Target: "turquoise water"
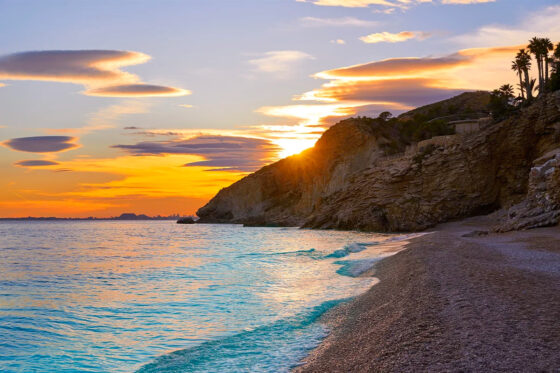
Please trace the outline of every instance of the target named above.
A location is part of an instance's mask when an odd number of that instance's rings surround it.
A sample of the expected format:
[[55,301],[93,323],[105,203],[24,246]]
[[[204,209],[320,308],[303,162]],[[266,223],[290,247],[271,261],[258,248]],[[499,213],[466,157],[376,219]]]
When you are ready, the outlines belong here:
[[287,228],[245,228],[234,225],[178,225],[171,221],[141,222],[0,222],[0,371],[5,372],[182,372],[282,372],[294,367],[328,332],[317,320],[324,311],[343,299],[357,295],[372,285],[376,279],[356,276],[362,268],[392,251],[382,244],[391,240],[391,236],[349,232],[316,231]]

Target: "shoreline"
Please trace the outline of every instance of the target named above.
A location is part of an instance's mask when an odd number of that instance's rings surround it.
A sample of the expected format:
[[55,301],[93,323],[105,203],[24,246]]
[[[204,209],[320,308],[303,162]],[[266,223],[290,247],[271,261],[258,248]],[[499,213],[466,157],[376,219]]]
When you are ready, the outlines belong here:
[[376,263],[366,274],[376,276],[380,281],[363,294],[328,311],[321,320],[330,330],[330,334],[292,372],[449,371],[554,371],[560,369],[560,250],[560,227],[556,227],[470,237],[469,233],[484,230],[491,222],[488,217],[477,217],[440,225],[420,237],[412,238],[403,250]]

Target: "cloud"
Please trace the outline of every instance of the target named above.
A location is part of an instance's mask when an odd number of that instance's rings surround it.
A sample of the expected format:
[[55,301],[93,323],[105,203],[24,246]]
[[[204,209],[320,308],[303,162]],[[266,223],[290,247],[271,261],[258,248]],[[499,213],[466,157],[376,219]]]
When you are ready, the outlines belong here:
[[39,136],[35,137],[31,137],[15,138],[4,142],[3,145],[17,151],[28,152],[41,153],[60,152],[69,150],[78,147],[78,144],[72,143],[78,139],[74,137],[64,136]]
[[436,70],[446,69],[467,63],[471,60],[470,56],[459,53],[453,54],[441,57],[427,57],[421,58],[417,57],[399,58],[394,58],[382,60],[325,71],[315,74],[315,77],[325,79],[342,79],[346,78],[353,79],[366,79],[370,80],[380,78],[378,79],[389,77],[415,76],[424,72],[432,72]]
[[342,45],[346,44],[345,40],[341,39],[334,39],[336,40],[331,40],[330,43],[341,45]]
[[188,108],[192,108],[195,106],[188,104],[182,104],[178,106],[181,106],[179,107]]
[[387,8],[383,9],[377,9],[373,10],[373,13],[380,14],[393,14],[396,10],[396,8]]
[[[412,6],[424,3],[433,3],[436,1],[428,0],[295,0],[298,2],[305,2],[315,4],[313,5],[326,6],[346,7],[355,8],[363,8],[371,6],[379,6],[386,7],[388,10],[382,10],[383,13],[392,13],[396,7],[405,10]],[[442,4],[475,4],[493,2],[497,0],[438,0]]]
[[466,4],[470,4],[487,3],[494,2],[497,0],[442,0],[442,3],[445,4],[460,4],[464,5]]
[[46,132],[56,134],[70,134],[81,135],[96,131],[117,127],[122,116],[134,114],[143,114],[149,112],[150,103],[144,101],[132,100],[128,99],[116,104],[111,105],[101,108],[97,111],[88,115],[87,124],[82,127],[76,128],[48,129]]
[[283,50],[281,51],[272,51],[264,53],[262,57],[256,58],[249,61],[250,64],[254,66],[257,71],[261,72],[279,74],[277,75],[284,76],[288,74],[292,71],[294,65],[306,59],[314,59],[314,57],[304,52],[293,50]]
[[50,166],[59,165],[59,162],[54,161],[42,160],[23,160],[15,163],[16,166],[25,167],[39,167]]
[[151,58],[147,55],[138,52],[111,50],[48,50],[46,51],[31,51],[12,54],[0,57],[0,80],[33,80],[71,83],[84,85],[86,89],[83,94],[121,97],[126,96],[136,97],[181,95],[190,93],[183,89],[145,84],[140,81],[139,77],[120,69],[124,67],[145,63]]
[[474,32],[458,36],[452,39],[452,41],[461,45],[471,47],[490,47],[498,45],[516,45],[522,43],[526,44],[532,36],[548,37],[555,41],[560,40],[560,9],[560,5],[555,5],[529,13],[523,19],[518,25],[488,25],[480,28]]
[[186,139],[176,139],[163,141],[141,142],[131,145],[114,145],[113,148],[121,149],[133,155],[157,155],[180,154],[202,156],[204,160],[188,163],[184,166],[199,166],[208,167],[212,170],[222,170],[247,172],[255,170],[267,163],[281,150],[269,140],[258,138],[227,136],[200,135]]
[[313,76],[327,81],[322,86],[295,97],[295,101],[309,101],[317,103],[260,108],[258,111],[266,115],[300,119],[299,125],[310,127],[325,127],[333,124],[334,120],[341,117],[387,110],[401,112],[412,108],[448,98],[468,90],[491,89],[516,78],[509,68],[504,68],[517,50],[519,46],[466,49],[451,54],[437,57],[430,56],[424,57],[396,58],[376,61],[319,72]]
[[150,57],[142,53],[125,51],[107,50],[53,50],[49,51],[34,51],[17,53],[0,57],[0,79],[17,80],[38,80],[86,83],[103,80],[107,81],[120,80],[133,80],[134,76],[126,72],[121,71],[120,67],[139,64],[147,62]]
[[304,17],[300,18],[300,22],[303,26],[308,27],[343,27],[347,26],[354,27],[372,27],[378,25],[378,22],[366,20],[359,19],[354,17],[330,18]]
[[327,104],[301,104],[297,105],[275,106],[260,107],[257,112],[270,116],[279,117],[297,118],[302,120],[301,124],[305,126],[314,126],[319,122],[321,118],[328,116],[347,116],[353,114],[353,106],[358,106],[361,104],[353,105]]
[[411,2],[411,0],[397,0],[393,1],[383,0],[295,0],[301,2],[307,2],[312,3],[316,5],[323,6],[327,6],[350,7],[355,8],[364,7],[368,7],[372,5],[392,6],[402,6]]
[[191,93],[190,91],[182,89],[171,87],[147,84],[127,84],[125,85],[118,85],[91,89],[84,92],[86,95],[95,96],[124,97],[141,97],[164,96],[183,96]]
[[403,31],[398,33],[383,32],[379,33],[374,33],[358,38],[365,43],[371,44],[383,42],[388,42],[390,43],[403,42],[411,39],[424,40],[432,35],[428,32],[416,31]]
[[435,79],[425,78],[404,78],[402,79],[376,80],[366,81],[353,81],[355,82],[341,81],[327,85],[316,91],[313,98],[317,100],[328,101],[359,102],[370,103],[385,102],[394,106],[400,105],[410,108],[441,100],[463,92],[463,89],[450,89],[439,86],[441,82]]
[[[488,70],[479,68],[487,64],[495,65],[491,73],[495,75],[495,71],[504,71],[510,74],[509,69],[504,69],[503,64],[499,65],[492,63],[497,59],[511,58],[520,46],[515,45],[506,47],[466,49],[445,56],[437,57],[416,57],[387,59],[320,72],[314,75],[318,78],[333,80],[322,87],[329,91],[344,86],[344,83],[369,82],[377,81],[386,82],[391,82],[395,80],[412,79],[430,79],[434,82],[433,86],[446,87],[459,87],[453,82],[477,79],[478,76],[488,80]],[[320,98],[311,91],[301,96],[302,100],[316,99]],[[470,74],[460,74],[456,72],[469,68]]]

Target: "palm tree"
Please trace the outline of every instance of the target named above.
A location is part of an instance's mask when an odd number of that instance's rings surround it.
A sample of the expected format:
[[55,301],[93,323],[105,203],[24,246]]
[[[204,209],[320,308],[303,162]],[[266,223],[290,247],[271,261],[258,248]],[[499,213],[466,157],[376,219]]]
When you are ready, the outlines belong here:
[[[528,86],[530,81],[529,72],[532,64],[531,61],[531,57],[529,53],[524,49],[520,49],[515,58],[514,62],[517,68],[523,72],[524,76],[524,82],[520,83],[525,90],[527,100],[532,100],[532,89],[529,89]],[[523,89],[522,92],[523,95]]]
[[549,55],[549,51],[553,50],[554,46],[552,42],[547,38],[543,38],[533,37],[529,42],[528,47],[531,53],[535,55],[535,59],[537,60],[539,76],[539,95],[544,92],[549,78],[549,71],[548,66],[550,62]]
[[543,62],[545,66],[545,83],[547,83],[549,79],[549,62],[550,64],[551,60],[549,57],[549,51],[553,51],[554,50],[554,46],[550,39],[548,38],[541,38],[540,41],[541,41],[541,45],[543,57]]
[[509,99],[514,97],[514,87],[509,84],[505,84],[501,86],[498,91],[504,97]]
[[527,93],[528,101],[530,97],[531,100],[532,98],[532,92],[534,91],[536,82],[536,79],[530,79],[530,81],[526,83],[525,88],[525,89]]
[[552,66],[553,72],[557,74],[560,73],[560,42],[557,44],[552,56]]
[[512,64],[511,69],[516,72],[519,78],[519,87],[521,95],[522,100],[523,99],[525,98],[524,94],[523,79],[522,77],[523,71],[522,67],[517,59],[516,59],[512,61]]
[[530,52],[534,55],[537,62],[538,73],[539,89],[539,95],[542,91],[543,83],[543,77],[542,54],[542,44],[540,39],[534,36],[529,42],[528,48]]

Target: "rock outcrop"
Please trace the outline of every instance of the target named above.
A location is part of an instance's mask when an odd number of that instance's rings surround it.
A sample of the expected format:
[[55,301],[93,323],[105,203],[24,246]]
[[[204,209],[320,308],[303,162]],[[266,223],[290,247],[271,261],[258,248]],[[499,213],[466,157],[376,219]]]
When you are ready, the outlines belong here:
[[[535,201],[526,206],[540,205],[544,199],[558,198],[542,192],[543,183],[531,169],[538,165],[533,162],[560,145],[560,93],[542,98],[503,122],[485,124],[478,132],[456,136],[455,141],[433,144],[413,152],[403,151],[408,144],[393,125],[365,120],[361,118],[342,121],[325,132],[314,148],[267,166],[219,192],[209,203],[198,211],[200,222],[242,223],[252,225],[302,226],[311,228],[354,229],[373,231],[408,231],[421,230],[445,221],[518,205],[534,197]],[[557,166],[551,174],[548,163],[545,182],[547,191],[558,187]],[[556,208],[551,205],[542,211],[552,212]],[[414,115],[409,113],[401,116],[404,121]]]
[[528,229],[540,227],[557,225],[560,221],[560,147],[548,153],[534,162],[535,166],[530,170],[528,191],[526,199],[508,209],[500,211],[496,214],[499,222],[493,230],[499,232],[515,230]]

